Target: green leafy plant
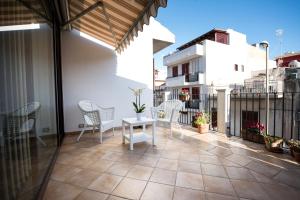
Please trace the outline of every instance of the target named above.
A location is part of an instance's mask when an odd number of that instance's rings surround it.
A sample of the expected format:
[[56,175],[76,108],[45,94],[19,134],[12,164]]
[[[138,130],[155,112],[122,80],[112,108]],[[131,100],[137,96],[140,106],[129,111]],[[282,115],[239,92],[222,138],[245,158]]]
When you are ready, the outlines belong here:
[[207,113],[202,112],[198,112],[197,114],[196,112],[195,120],[194,122],[197,126],[200,125],[208,124],[209,122],[209,114]]
[[139,105],[138,106],[136,102],[132,102],[134,107],[134,109],[136,113],[140,113],[144,112],[145,108],[146,108],[145,105],[146,104]]
[[134,106],[134,110],[136,113],[140,113],[144,112],[144,111],[146,108],[145,104],[142,104],[141,106],[140,100],[143,89],[142,88],[134,89],[130,88],[128,89],[132,90],[135,97],[135,102],[132,102],[133,106]]
[[286,142],[287,144],[290,148],[292,150],[296,152],[300,153],[300,141],[298,140],[290,139],[292,140],[290,140]]

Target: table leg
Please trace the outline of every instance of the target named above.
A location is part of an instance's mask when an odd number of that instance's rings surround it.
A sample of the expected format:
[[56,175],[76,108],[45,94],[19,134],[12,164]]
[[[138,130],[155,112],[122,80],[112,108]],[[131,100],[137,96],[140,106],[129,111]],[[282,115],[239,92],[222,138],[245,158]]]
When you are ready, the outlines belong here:
[[143,132],[145,132],[146,128],[146,124],[143,124]]
[[156,137],[155,139],[156,136],[156,132],[155,134],[156,130],[156,122],[153,122],[152,125],[152,145],[156,145]]
[[125,124],[126,123],[122,122],[122,143],[125,144]]
[[134,126],[130,125],[130,150],[133,150],[133,127]]

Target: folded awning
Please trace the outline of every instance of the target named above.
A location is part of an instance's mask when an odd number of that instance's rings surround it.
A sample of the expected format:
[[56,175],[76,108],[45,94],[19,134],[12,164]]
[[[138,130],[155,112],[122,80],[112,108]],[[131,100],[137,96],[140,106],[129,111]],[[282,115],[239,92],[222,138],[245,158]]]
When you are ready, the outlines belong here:
[[104,0],[100,1],[94,0],[69,0],[69,11],[70,21],[81,13],[97,4],[97,6],[89,12],[79,18],[71,23],[72,27],[78,30],[94,37],[110,45],[115,47],[118,51],[122,50],[132,41],[134,37],[138,35],[138,31],[142,31],[144,24],[149,24],[149,19],[151,16],[156,17],[159,7],[167,7],[167,0]]
[[[117,51],[123,50],[138,34],[138,32],[143,30],[143,25],[148,24],[151,16],[156,17],[159,7],[167,7],[167,0],[63,0],[59,3],[64,5],[65,13],[62,24],[62,29],[71,28],[69,27],[76,29],[110,45],[115,47]],[[9,0],[5,0],[0,3],[1,7],[0,22],[0,26],[3,25],[33,23],[39,23],[47,21],[51,21],[48,13],[44,12],[43,7],[38,1],[34,0],[17,1]],[[33,8],[35,12],[31,12]]]

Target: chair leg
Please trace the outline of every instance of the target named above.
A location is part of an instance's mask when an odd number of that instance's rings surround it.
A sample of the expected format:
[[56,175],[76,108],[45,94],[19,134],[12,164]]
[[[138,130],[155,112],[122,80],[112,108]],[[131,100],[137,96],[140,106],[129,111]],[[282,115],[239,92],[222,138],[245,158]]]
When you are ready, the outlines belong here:
[[103,135],[101,129],[100,132],[100,143],[102,144],[103,141],[102,138]]
[[83,128],[80,134],[77,139],[77,141],[78,143],[85,130],[85,128]]
[[170,124],[170,136],[173,137],[172,126],[172,124]]
[[184,137],[182,129],[180,124],[178,122],[177,124],[180,130],[181,136],[180,138],[183,139]]
[[103,141],[102,139],[103,133],[102,134],[101,124],[99,127],[100,141],[101,145]]
[[115,135],[114,130],[114,126],[113,129],[113,137]]

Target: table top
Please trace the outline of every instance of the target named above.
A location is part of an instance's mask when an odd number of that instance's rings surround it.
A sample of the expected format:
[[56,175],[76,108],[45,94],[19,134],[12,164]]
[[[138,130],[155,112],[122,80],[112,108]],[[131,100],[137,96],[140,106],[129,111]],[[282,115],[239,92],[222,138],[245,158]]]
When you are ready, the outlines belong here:
[[122,122],[129,124],[135,125],[150,124],[156,121],[155,119],[144,117],[141,118],[141,120],[137,120],[137,118],[135,117],[131,117],[133,118],[124,118],[123,117]]

